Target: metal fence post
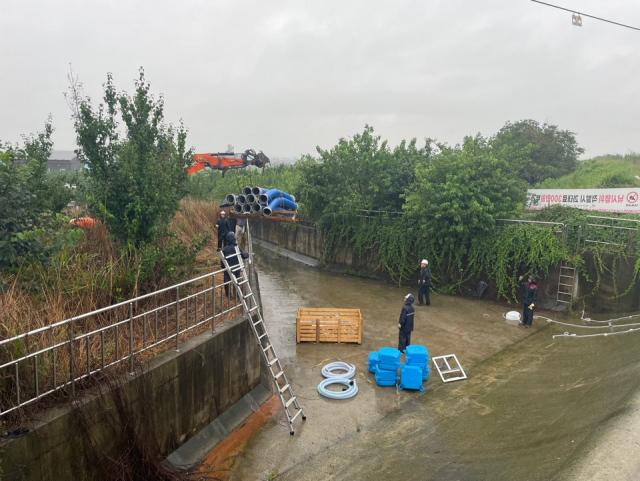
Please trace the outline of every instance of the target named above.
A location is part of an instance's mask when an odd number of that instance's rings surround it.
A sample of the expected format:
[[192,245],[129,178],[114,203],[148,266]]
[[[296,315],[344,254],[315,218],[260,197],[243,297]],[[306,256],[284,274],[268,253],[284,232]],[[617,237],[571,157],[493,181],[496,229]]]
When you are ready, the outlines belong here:
[[216,284],[215,273],[211,274],[212,282],[212,332],[215,332],[215,326],[216,306],[216,291],[215,293]]
[[34,357],[34,367],[35,381],[36,397],[39,397],[39,387],[38,368],[38,363],[37,361],[38,357],[36,354]]
[[176,346],[175,350],[179,352],[179,298],[180,300],[179,293],[179,286],[177,286],[176,289]]
[[74,337],[73,333],[72,322],[69,322],[68,325],[69,348],[70,358],[69,365],[70,363],[70,370],[71,390],[71,394],[73,398],[75,395],[75,377],[74,368],[73,349],[73,345]]
[[133,304],[131,301],[129,304],[130,326],[130,337],[129,341],[130,355],[130,373],[133,374],[134,370],[134,353],[133,351],[134,343],[133,339],[134,335],[134,328],[133,321],[134,323],[133,308]]

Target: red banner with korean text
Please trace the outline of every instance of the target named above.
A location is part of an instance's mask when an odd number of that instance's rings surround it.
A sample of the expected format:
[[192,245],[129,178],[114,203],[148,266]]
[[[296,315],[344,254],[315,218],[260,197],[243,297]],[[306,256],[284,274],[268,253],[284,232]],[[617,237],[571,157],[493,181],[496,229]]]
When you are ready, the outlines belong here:
[[612,188],[610,189],[528,189],[527,194],[527,202],[526,209],[531,210],[536,210],[555,205],[562,205],[586,210],[604,212],[633,213],[640,213],[640,188]]

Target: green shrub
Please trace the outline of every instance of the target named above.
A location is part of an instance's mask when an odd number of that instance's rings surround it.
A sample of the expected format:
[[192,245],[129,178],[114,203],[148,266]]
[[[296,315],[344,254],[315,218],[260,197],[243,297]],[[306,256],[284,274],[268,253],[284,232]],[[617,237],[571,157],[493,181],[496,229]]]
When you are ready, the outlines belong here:
[[133,96],[117,92],[111,74],[107,74],[107,81],[104,86],[104,102],[95,109],[88,100],[78,93],[77,84],[72,84],[70,102],[74,107],[79,159],[88,166],[87,198],[92,215],[105,222],[109,231],[131,250],[154,241],[157,236],[163,233],[177,210],[179,201],[185,194],[184,186],[187,175],[185,168],[191,161],[191,153],[186,147],[186,129],[181,125],[176,128],[164,125],[164,100],[162,96],[157,100],[150,94],[150,84],[145,80],[143,68],[140,73]]
[[52,205],[48,202],[46,179],[47,162],[51,152],[52,145],[51,136],[53,129],[49,119],[43,132],[25,137],[23,147],[0,144],[0,226],[0,269],[11,268],[21,263],[26,256],[39,256],[43,251],[41,243],[48,217],[52,212]]

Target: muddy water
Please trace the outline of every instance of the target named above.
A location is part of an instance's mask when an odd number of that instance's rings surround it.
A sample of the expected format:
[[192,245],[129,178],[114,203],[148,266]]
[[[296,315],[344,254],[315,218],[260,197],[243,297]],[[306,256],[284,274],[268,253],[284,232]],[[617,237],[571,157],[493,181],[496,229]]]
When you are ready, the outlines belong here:
[[[307,411],[308,419],[291,438],[280,417],[273,418],[249,442],[236,461],[230,479],[340,480],[544,480],[567,479],[636,479],[639,451],[625,451],[626,455],[615,457],[619,445],[637,445],[635,432],[623,430],[637,420],[638,393],[640,374],[640,333],[593,339],[551,339],[568,328],[536,319],[532,330],[507,326],[501,315],[509,308],[489,302],[434,295],[430,308],[417,308],[413,342],[427,345],[431,355],[456,353],[470,379],[446,385],[432,375],[423,393],[376,387],[364,364],[369,351],[397,343],[397,317],[406,290],[373,281],[329,274],[257,251],[265,319],[280,357]],[[363,345],[295,344],[295,314],[302,307],[361,307],[365,323]],[[357,364],[360,393],[350,401],[331,401],[320,397],[315,390],[321,364],[339,358]],[[602,461],[594,467],[595,455]]]

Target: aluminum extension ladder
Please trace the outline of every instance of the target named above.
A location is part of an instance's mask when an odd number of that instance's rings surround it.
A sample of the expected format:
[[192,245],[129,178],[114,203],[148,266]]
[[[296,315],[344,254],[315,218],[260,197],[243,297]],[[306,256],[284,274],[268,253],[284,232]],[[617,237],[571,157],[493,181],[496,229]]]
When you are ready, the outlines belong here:
[[574,296],[574,288],[576,271],[574,267],[566,266],[563,260],[560,267],[557,296],[557,301],[563,303],[570,303]]
[[[306,415],[301,407],[271,342],[255,295],[252,290],[244,263],[239,250],[236,245],[235,253],[225,258],[221,250],[220,255],[225,268],[230,275],[232,284],[234,285],[236,294],[241,301],[244,313],[251,325],[263,358],[269,370],[285,412],[288,422],[291,436],[295,434],[293,424],[297,417],[301,416],[302,420],[306,420]],[[238,265],[230,266],[228,260],[237,257]],[[257,319],[254,323],[254,314]]]

